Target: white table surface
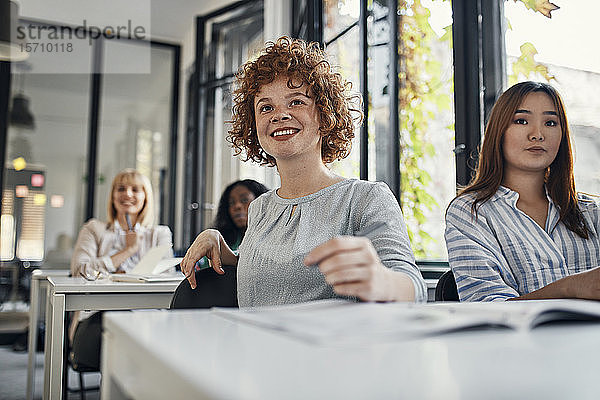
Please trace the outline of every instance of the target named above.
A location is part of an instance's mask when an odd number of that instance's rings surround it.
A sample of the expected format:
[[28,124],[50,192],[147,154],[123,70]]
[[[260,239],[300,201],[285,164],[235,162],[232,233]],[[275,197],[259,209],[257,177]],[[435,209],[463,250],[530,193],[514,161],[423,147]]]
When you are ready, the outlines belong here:
[[102,368],[103,377],[101,394],[103,399],[133,398],[204,399],[462,399],[600,399],[600,324],[542,327],[526,332],[498,330],[457,332],[424,338],[352,345],[312,344],[275,331],[238,321],[229,320],[208,311],[194,310],[156,310],[145,312],[123,313],[113,312],[105,314]]
[[46,308],[46,324],[44,374],[44,399],[58,399],[62,398],[65,328],[65,317],[67,311],[87,310],[124,310],[150,308],[168,308],[173,294],[180,282],[148,283],[136,283],[114,282],[108,279],[102,279],[95,281],[87,281],[80,277],[48,277],[48,290]]

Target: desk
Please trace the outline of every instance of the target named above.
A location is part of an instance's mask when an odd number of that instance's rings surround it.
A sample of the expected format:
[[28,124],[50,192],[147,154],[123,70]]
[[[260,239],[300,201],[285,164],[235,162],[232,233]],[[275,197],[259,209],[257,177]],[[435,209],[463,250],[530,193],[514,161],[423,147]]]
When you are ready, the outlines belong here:
[[463,399],[597,399],[600,391],[596,382],[600,373],[600,324],[542,327],[527,332],[498,330],[470,331],[394,341],[390,340],[351,346],[340,344],[318,345],[296,339],[280,332],[225,318],[211,311],[193,310],[154,311],[105,314],[102,359],[102,399],[192,398],[213,399]]
[[67,311],[88,310],[120,310],[162,308],[168,308],[173,294],[180,282],[150,283],[135,283],[115,282],[105,279],[94,281],[87,281],[79,277],[47,277],[48,287],[46,310],[46,324],[44,374],[44,399],[60,399],[62,395],[65,331],[65,315]]
[[28,334],[28,371],[27,376],[26,399],[29,400],[33,399],[35,380],[35,355],[37,348],[38,325],[40,305],[40,291],[46,289],[48,285],[47,277],[51,276],[54,277],[65,276],[69,276],[70,270],[60,270],[50,269],[46,270],[40,269],[36,269],[31,273],[30,298],[29,327]]

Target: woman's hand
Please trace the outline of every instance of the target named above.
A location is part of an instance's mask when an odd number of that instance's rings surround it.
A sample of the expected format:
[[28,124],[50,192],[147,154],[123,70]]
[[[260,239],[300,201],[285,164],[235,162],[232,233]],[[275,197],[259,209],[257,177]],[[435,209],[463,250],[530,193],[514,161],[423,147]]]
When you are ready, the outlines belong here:
[[231,251],[224,241],[220,232],[214,229],[209,229],[200,233],[189,248],[180,264],[182,271],[190,283],[192,289],[196,289],[195,272],[195,265],[198,260],[205,256],[209,259],[212,267],[218,274],[225,274],[221,266],[221,253],[223,245],[231,254]]
[[584,299],[600,300],[600,266],[586,271],[575,274],[563,279],[567,282],[567,297],[572,297]]
[[543,299],[566,298],[574,298],[594,300],[600,300],[600,266],[595,268],[565,277],[535,291],[512,299],[510,300],[528,300]]
[[384,301],[409,300],[414,299],[414,287],[409,277],[404,274],[390,270],[382,264],[370,240],[365,237],[341,236],[330,240],[312,250],[303,261],[308,266],[317,264],[328,284],[332,285],[335,292],[340,295],[357,297],[364,301]]
[[139,247],[139,239],[138,234],[134,231],[131,230],[126,232],[125,239],[126,248],[128,249],[130,255],[134,254],[138,251]]

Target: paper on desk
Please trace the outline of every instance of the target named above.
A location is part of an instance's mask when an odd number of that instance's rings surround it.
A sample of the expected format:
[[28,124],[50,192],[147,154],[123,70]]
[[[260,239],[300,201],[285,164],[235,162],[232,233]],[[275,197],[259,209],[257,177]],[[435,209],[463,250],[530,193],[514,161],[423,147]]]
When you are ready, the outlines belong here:
[[148,274],[144,275],[128,273],[122,274],[110,274],[110,280],[118,282],[134,282],[155,283],[174,282],[178,282],[182,281],[185,277],[180,271],[175,273],[153,274]]
[[413,304],[401,303],[360,303],[341,301],[324,300],[296,305],[273,308],[262,308],[239,310],[214,308],[213,312],[225,318],[241,321],[262,327],[279,331],[312,343],[331,344],[370,342],[388,339],[405,339],[451,331],[468,327],[474,327],[481,324],[470,316],[456,315],[445,310],[438,310]]
[[389,303],[357,303],[340,300],[324,300],[295,305],[237,310],[228,308],[214,308],[213,312],[225,318],[244,322],[265,328],[279,331],[305,341],[323,344],[365,343],[389,340],[400,340],[465,330],[482,329],[503,329],[528,330],[549,321],[564,321],[569,320],[588,321],[593,319],[600,322],[600,304],[573,300],[563,300],[551,302],[517,302],[462,304],[435,303],[431,304]]

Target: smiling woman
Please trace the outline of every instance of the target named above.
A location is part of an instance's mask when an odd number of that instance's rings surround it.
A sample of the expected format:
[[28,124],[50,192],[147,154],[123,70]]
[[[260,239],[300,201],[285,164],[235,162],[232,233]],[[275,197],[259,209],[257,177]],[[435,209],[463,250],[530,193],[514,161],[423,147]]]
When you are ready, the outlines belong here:
[[[124,273],[132,270],[143,256],[153,247],[164,245],[172,246],[172,237],[170,229],[166,226],[154,225],[154,207],[152,189],[149,179],[134,169],[125,169],[117,174],[113,180],[108,200],[108,222],[92,219],[85,223],[79,233],[71,261],[71,275],[82,276],[87,279],[93,279],[111,273]],[[101,321],[100,314],[77,312],[70,329],[70,338],[73,344],[70,357],[72,362],[98,370],[99,365]],[[172,252],[166,256],[172,258]]]
[[[355,130],[362,119],[360,95],[352,92],[349,84],[332,68],[318,44],[283,37],[274,42],[269,42],[258,58],[243,65],[237,75],[237,88],[234,93],[233,120],[228,139],[239,154],[243,152],[247,159],[276,167],[281,179],[281,187],[266,193],[253,201],[248,210],[248,226],[238,254],[234,253],[217,230],[207,230],[198,235],[181,264],[193,290],[196,286],[194,266],[199,257],[208,256],[216,273],[223,274],[222,265],[237,265],[238,302],[240,306],[275,305],[338,297],[348,297],[370,301],[426,301],[426,286],[415,264],[406,229],[398,203],[386,184],[343,178],[330,170],[327,164],[347,156],[350,152]],[[359,232],[380,224],[386,227],[366,237],[355,237]]]

